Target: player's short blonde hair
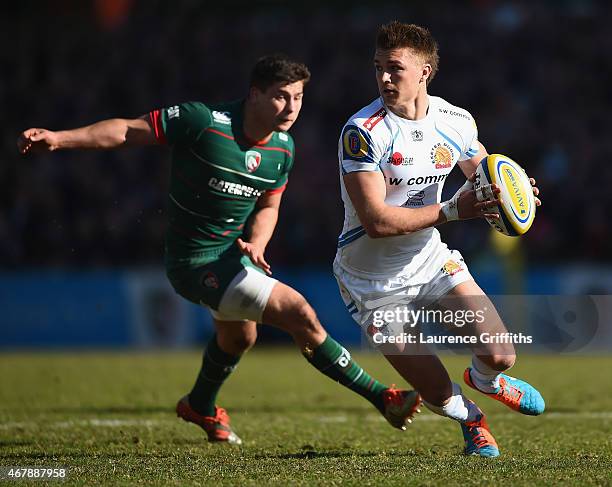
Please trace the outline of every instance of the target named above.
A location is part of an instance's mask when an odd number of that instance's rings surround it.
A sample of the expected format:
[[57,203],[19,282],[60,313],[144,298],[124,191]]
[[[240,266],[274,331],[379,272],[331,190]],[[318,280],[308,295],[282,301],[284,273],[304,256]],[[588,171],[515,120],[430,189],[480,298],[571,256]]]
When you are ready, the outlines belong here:
[[439,60],[438,51],[438,44],[431,34],[428,29],[414,24],[409,24],[396,21],[392,21],[380,27],[377,34],[376,47],[383,50],[402,48],[409,48],[417,54],[421,56],[425,62],[431,65],[432,70],[430,75],[427,80],[428,85],[434,77],[438,69]]

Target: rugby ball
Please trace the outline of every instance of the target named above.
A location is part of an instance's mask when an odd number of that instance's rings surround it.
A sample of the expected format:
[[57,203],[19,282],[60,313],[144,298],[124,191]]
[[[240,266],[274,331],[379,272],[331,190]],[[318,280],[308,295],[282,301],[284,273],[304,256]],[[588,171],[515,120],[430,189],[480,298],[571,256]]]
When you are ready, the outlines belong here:
[[495,184],[500,188],[502,204],[498,206],[500,219],[486,219],[490,226],[502,233],[509,236],[519,236],[525,234],[529,229],[534,221],[536,209],[535,199],[529,178],[523,168],[514,161],[506,156],[499,154],[491,154],[482,160],[476,170],[474,185],[475,191],[488,184]]

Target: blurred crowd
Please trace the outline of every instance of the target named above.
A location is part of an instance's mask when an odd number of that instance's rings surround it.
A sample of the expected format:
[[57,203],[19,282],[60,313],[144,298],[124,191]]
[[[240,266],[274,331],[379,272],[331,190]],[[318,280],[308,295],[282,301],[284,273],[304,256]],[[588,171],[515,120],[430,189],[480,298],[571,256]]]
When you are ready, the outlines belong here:
[[[90,267],[159,265],[162,260],[170,150],[157,147],[106,152],[66,152],[20,157],[14,143],[19,132],[28,127],[69,128],[112,117],[136,117],[152,109],[189,100],[212,102],[241,98],[245,94],[251,66],[259,56],[279,50],[307,63],[312,72],[301,117],[291,131],[296,141],[296,161],[268,257],[273,265],[330,265],[343,219],[337,168],[337,138],[346,118],[377,96],[372,60],[376,28],[393,18],[428,26],[440,44],[440,70],[429,91],[471,111],[478,123],[480,138],[489,151],[507,154],[522,164],[539,183],[543,201],[533,227],[520,243],[532,263],[608,260],[612,227],[612,145],[605,134],[611,132],[612,4],[585,1],[533,2],[392,2],[236,2],[229,0],[213,7],[198,1],[101,0],[88,2],[63,0],[51,2],[19,2],[4,6],[0,22],[2,161],[0,165],[0,265],[7,270],[35,267]],[[482,221],[451,223],[440,228],[450,245],[459,248],[465,256],[477,256],[488,244],[489,227]],[[458,173],[446,183],[445,194],[452,194],[462,182]]]

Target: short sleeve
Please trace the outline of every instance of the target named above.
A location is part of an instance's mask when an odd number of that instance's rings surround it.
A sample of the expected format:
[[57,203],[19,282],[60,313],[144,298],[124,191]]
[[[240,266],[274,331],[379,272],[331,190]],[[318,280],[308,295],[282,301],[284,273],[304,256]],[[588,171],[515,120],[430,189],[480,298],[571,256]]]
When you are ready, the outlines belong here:
[[163,144],[176,145],[190,145],[198,138],[203,130],[212,124],[211,111],[206,105],[200,102],[187,102],[177,105],[151,111],[149,115],[153,126],[155,135],[158,141]]
[[348,123],[343,129],[339,142],[339,148],[338,153],[343,175],[353,172],[365,171],[370,172],[379,170],[379,165],[381,157],[381,151],[374,142],[370,133],[366,131],[354,124]]
[[277,181],[267,190],[267,194],[271,194],[283,192],[287,186],[289,173],[292,170],[295,158],[295,146],[292,137],[288,134],[283,133],[279,138],[282,140],[286,139],[283,149],[286,155],[282,173]]
[[477,126],[474,119],[472,117],[470,127],[467,132],[467,136],[464,138],[466,146],[462,148],[462,153],[459,159],[461,161],[465,160],[470,159],[476,155],[479,151],[480,147],[478,141],[478,131]]

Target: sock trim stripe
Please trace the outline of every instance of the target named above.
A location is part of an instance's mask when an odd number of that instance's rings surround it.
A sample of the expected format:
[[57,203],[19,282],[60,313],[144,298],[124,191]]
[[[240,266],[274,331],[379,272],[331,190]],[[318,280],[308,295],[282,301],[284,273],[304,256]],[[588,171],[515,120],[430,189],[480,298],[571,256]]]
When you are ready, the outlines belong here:
[[202,369],[199,375],[201,377],[205,380],[209,382],[211,382],[219,384],[223,383],[229,374],[225,375],[221,380],[219,380],[208,377],[204,371]]
[[232,363],[227,364],[220,363],[214,359],[212,358],[211,354],[207,350],[204,357],[204,361],[209,361],[214,365],[218,366],[219,367],[235,367],[237,364],[239,360],[240,356]]
[[362,376],[364,372],[361,368],[357,376],[348,384],[349,386],[353,384]]
[[214,365],[221,367],[225,367],[225,365],[220,363],[219,363],[213,359],[207,349],[204,359],[205,363],[207,361],[211,362]]

